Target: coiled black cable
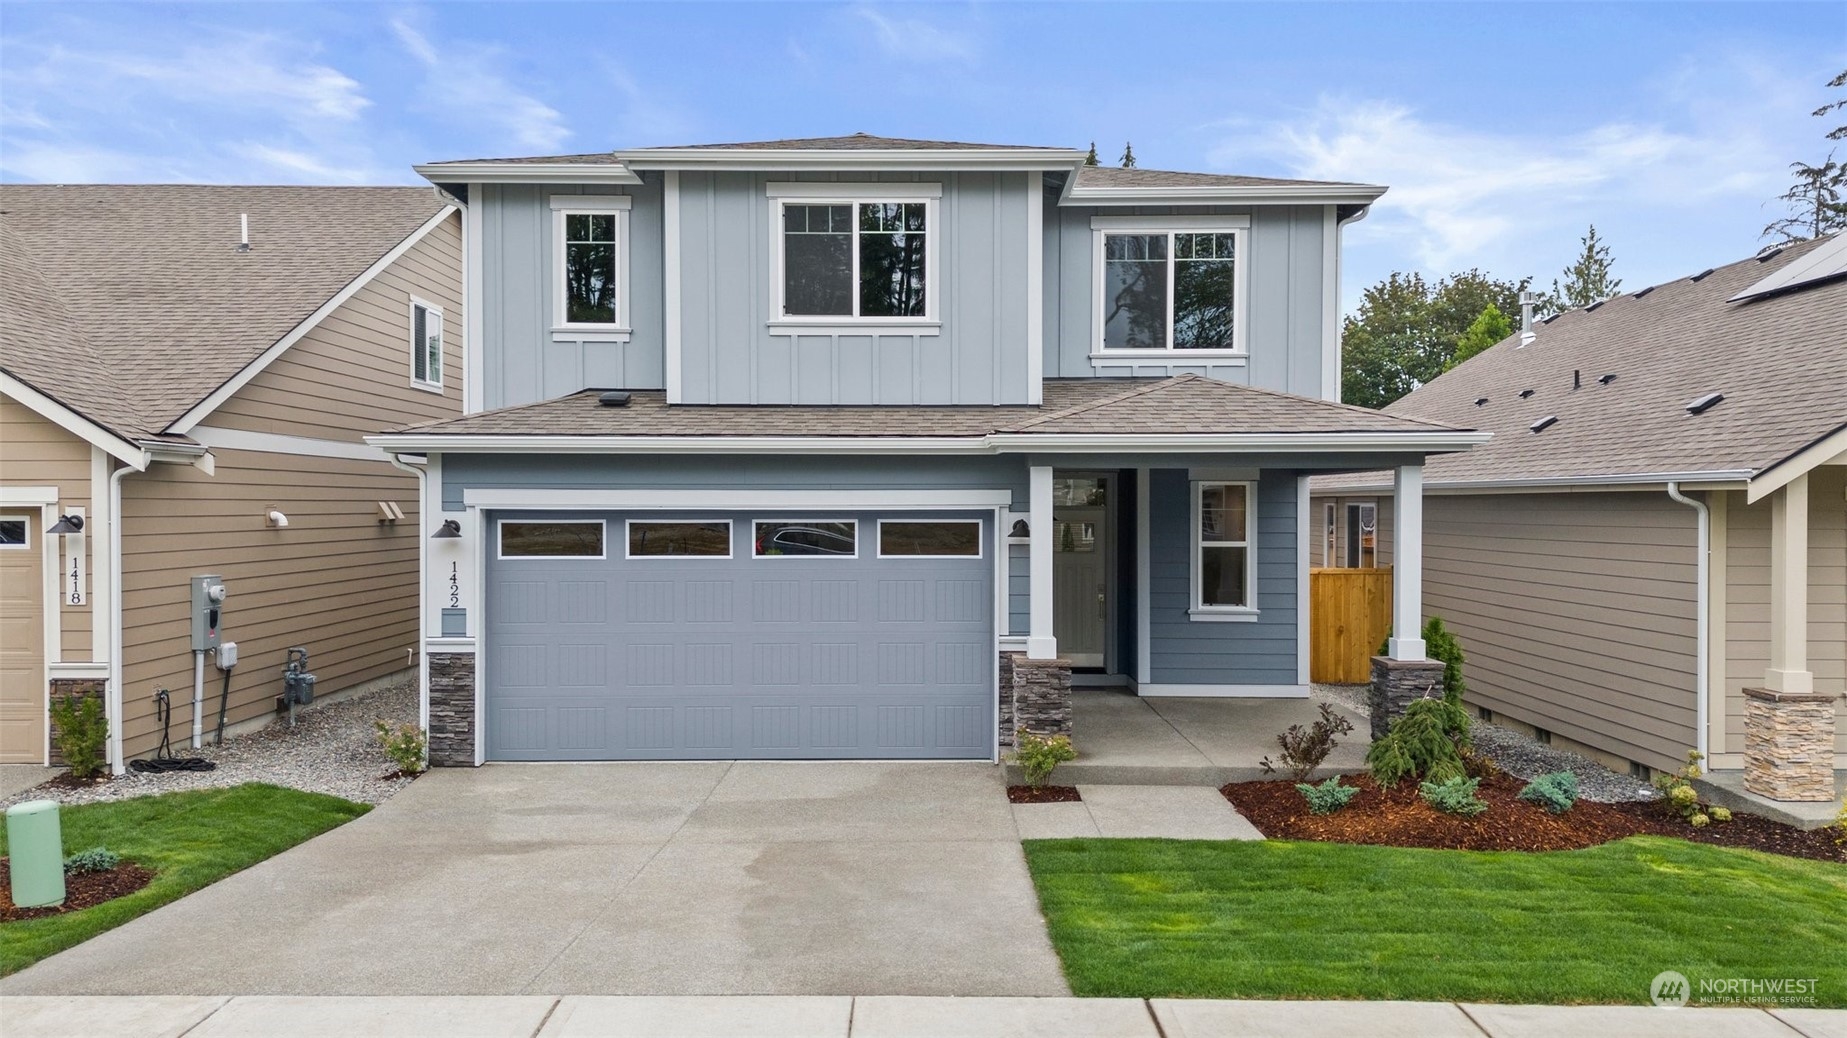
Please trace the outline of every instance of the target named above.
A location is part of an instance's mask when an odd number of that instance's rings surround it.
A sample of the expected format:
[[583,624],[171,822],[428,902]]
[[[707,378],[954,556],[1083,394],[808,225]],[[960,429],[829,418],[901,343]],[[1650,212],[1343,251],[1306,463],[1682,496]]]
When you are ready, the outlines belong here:
[[171,706],[169,693],[165,688],[158,688],[155,694],[157,720],[162,730],[162,738],[154,757],[147,759],[137,759],[129,762],[129,767],[136,772],[157,774],[179,772],[201,772],[215,770],[216,763],[200,757],[177,757],[172,751],[170,741]]

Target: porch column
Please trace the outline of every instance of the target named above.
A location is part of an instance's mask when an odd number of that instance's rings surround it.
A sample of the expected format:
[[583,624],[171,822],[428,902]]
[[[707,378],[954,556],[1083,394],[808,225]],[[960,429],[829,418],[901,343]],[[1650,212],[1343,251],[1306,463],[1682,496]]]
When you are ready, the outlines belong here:
[[1808,562],[1809,476],[1805,474],[1791,481],[1771,497],[1771,594],[1769,662],[1764,686],[1774,692],[1805,694],[1814,691],[1814,677],[1807,660],[1808,622]]
[[1398,466],[1395,475],[1394,519],[1393,600],[1392,634],[1388,647],[1389,658],[1396,661],[1420,661],[1426,659],[1426,645],[1421,636],[1421,576],[1423,545],[1422,510],[1423,468],[1421,463]]
[[1028,659],[1049,660],[1058,657],[1053,620],[1053,568],[1054,564],[1053,467],[1036,465],[1029,468],[1029,499],[1030,621],[1027,654]]

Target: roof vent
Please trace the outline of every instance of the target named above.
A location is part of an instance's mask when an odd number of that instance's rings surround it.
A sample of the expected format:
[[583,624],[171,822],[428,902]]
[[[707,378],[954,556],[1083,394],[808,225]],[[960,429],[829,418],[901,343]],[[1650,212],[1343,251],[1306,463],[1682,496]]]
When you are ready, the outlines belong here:
[[1584,308],[1586,312],[1592,312],[1598,309],[1610,300],[1604,299],[1592,303]]
[[600,406],[609,407],[626,407],[630,403],[631,394],[625,391],[608,391],[599,395],[598,402]]
[[1714,272],[1714,268],[1708,268],[1698,274],[1692,276],[1689,280],[1696,283],[1702,280]]
[[1543,318],[1540,323],[1549,325],[1564,314],[1561,312],[1557,312]]
[[1518,395],[1522,399],[1526,399],[1530,398],[1534,395],[1535,390],[1529,388],[1521,391]]
[[1688,403],[1684,408],[1688,413],[1694,415],[1702,414],[1724,400],[1724,394],[1715,392],[1704,395]]
[[1572,389],[1575,391],[1581,388],[1581,369],[1573,369],[1573,380]]
[[1617,375],[1613,373],[1607,373],[1597,378],[1598,384],[1607,385],[1616,380]]
[[1530,430],[1534,433],[1539,433],[1557,422],[1558,420],[1557,415],[1548,415],[1537,420],[1529,426]]
[[237,247],[237,252],[246,253],[251,250],[249,235],[249,221],[247,212],[240,215],[240,242]]
[[1490,399],[1486,397],[1479,397],[1474,400],[1474,405],[1478,407],[1484,406]]
[[1634,293],[1633,298],[1638,299],[1642,298],[1654,291],[1657,286],[1651,285]]
[[1776,246],[1768,249],[1756,257],[1758,262],[1767,262],[1779,256],[1784,249],[1784,246]]

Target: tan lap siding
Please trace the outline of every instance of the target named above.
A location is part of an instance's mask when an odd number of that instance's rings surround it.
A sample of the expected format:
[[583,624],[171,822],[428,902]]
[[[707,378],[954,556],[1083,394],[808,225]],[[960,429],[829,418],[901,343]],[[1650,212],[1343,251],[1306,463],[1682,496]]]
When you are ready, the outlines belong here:
[[1583,743],[1658,768],[1676,765],[1695,739],[1696,527],[1693,511],[1660,495],[1620,493],[1544,495],[1426,496],[1425,613],[1441,615],[1465,644],[1470,701]]
[[[0,482],[7,486],[57,487],[62,508],[80,507],[94,521],[95,511],[91,506],[91,445],[10,398],[0,395]],[[92,634],[96,604],[87,576],[85,606],[60,605],[61,659],[66,662],[92,662]],[[35,552],[41,531],[37,522],[33,523]],[[58,546],[59,567],[64,566],[63,545]],[[86,551],[95,559],[93,543]]]
[[[451,216],[330,315],[203,421],[206,426],[325,439],[348,440],[394,427],[459,414],[461,406],[464,319],[461,295],[461,249],[459,216]],[[411,296],[443,310],[443,393],[435,393],[411,384]]]
[[[1742,754],[1744,747],[1742,688],[1762,686],[1768,663],[1769,616],[1770,502],[1747,505],[1742,491],[1728,495],[1728,531],[1726,643],[1725,751]],[[1809,661],[1817,690],[1839,692],[1847,688],[1847,468],[1826,465],[1810,474]],[[1847,754],[1847,703],[1841,703],[1836,731],[1836,753]]]
[[[287,647],[308,647],[321,695],[405,670],[417,638],[417,495],[415,479],[383,463],[217,450],[215,478],[188,467],[161,465],[125,480],[124,580],[126,616],[125,749],[131,757],[151,752],[159,740],[152,695],[157,685],[169,689],[173,699],[175,744],[189,736],[193,680],[189,620],[189,577],[210,572],[224,576],[229,592],[223,624],[225,636],[239,644],[228,722],[268,716],[273,710]],[[221,675],[207,660],[207,729],[215,723]],[[375,503],[393,500],[407,517],[393,526],[378,523]],[[288,528],[268,527],[264,514],[273,507],[288,515]]]

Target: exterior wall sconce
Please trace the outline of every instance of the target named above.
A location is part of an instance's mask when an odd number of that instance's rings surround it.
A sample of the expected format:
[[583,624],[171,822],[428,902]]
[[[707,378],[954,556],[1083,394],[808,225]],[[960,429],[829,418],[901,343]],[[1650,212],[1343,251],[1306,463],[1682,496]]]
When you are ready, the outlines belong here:
[[46,530],[46,534],[68,534],[81,533],[85,525],[84,520],[81,516],[71,515],[61,515],[56,524]]
[[459,521],[454,519],[448,519],[431,535],[431,539],[441,539],[460,538],[462,535]]
[[1017,519],[1013,524],[1009,533],[1009,537],[1016,538],[1027,538],[1031,535],[1028,521],[1024,519]]

